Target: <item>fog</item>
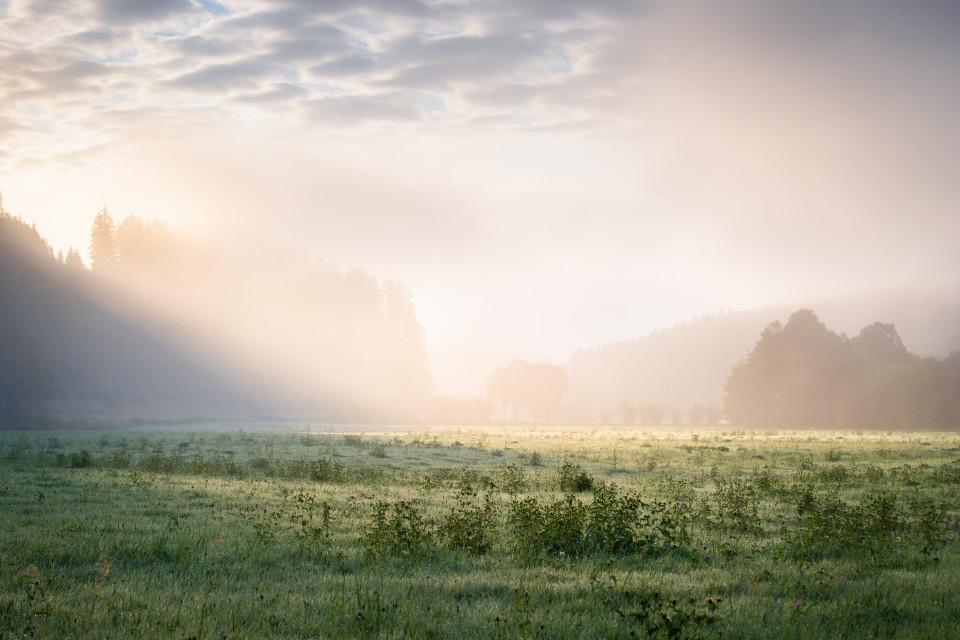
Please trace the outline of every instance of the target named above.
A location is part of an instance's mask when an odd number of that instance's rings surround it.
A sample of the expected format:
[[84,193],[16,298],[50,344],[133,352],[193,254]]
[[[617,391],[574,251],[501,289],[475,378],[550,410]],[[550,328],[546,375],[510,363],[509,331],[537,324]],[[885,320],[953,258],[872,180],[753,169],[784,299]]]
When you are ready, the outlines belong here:
[[[336,351],[325,330],[303,344],[322,311],[322,295],[308,303],[312,272],[347,274],[353,266],[410,288],[438,392],[482,395],[488,374],[516,358],[564,364],[574,350],[639,337],[702,313],[913,293],[953,296],[960,286],[960,180],[959,11],[954,3],[857,0],[833,3],[752,0],[567,3],[332,3],[323,7],[277,0],[135,4],[87,0],[69,5],[11,0],[0,4],[0,183],[7,209],[24,214],[58,249],[87,248],[92,215],[105,205],[120,218],[159,219],[227,259],[207,270],[192,266],[171,274],[155,307],[179,318],[188,309],[203,348],[287,374],[295,393],[323,385],[335,391],[354,386],[304,354]],[[370,376],[357,351],[358,367],[346,376]]]

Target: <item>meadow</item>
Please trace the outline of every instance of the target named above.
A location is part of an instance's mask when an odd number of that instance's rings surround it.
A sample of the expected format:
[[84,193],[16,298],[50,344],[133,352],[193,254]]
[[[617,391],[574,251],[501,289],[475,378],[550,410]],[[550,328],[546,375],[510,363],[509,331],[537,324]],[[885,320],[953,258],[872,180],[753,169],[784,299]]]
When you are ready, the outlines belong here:
[[451,638],[909,638],[960,637],[960,433],[747,431],[724,427],[674,430],[633,427],[352,427],[304,424],[216,424],[74,432],[0,432],[0,638]]

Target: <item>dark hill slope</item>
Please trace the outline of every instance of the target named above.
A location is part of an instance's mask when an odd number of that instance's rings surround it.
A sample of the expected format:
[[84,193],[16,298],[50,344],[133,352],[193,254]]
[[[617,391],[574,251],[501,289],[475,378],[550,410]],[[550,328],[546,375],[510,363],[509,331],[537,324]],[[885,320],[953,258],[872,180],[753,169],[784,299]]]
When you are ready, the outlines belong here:
[[9,426],[31,426],[75,422],[127,419],[135,416],[173,420],[199,414],[247,412],[263,408],[262,403],[236,383],[205,368],[156,331],[108,309],[104,302],[111,295],[109,286],[85,270],[69,266],[58,260],[36,229],[0,210],[0,423]]

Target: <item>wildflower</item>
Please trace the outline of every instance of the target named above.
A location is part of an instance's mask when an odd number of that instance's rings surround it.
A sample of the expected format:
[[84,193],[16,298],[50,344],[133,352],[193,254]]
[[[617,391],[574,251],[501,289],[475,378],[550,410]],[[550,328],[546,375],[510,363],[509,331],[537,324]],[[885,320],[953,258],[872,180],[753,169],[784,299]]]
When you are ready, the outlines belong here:
[[802,605],[800,604],[802,603],[796,603],[795,608],[797,609],[795,610],[800,610]]

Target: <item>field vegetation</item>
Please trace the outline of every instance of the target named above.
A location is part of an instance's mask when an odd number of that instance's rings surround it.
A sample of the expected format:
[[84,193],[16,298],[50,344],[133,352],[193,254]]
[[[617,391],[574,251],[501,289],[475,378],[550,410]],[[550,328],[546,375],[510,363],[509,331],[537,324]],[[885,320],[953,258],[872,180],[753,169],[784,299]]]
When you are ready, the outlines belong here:
[[666,431],[646,428],[520,427],[383,428],[365,432],[322,425],[215,425],[77,432],[0,432],[0,637],[211,638],[379,637],[386,638],[710,638],[956,637],[960,630],[960,433],[735,430],[724,427]]

